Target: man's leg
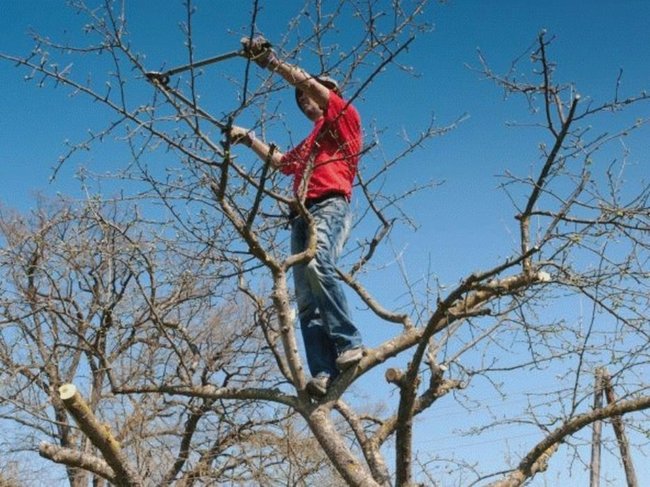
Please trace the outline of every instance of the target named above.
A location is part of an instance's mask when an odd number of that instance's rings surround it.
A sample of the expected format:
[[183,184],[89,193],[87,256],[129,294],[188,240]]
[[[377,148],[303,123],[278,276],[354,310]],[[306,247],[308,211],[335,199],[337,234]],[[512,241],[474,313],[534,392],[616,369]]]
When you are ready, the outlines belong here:
[[[299,264],[293,267],[294,284],[299,317],[308,366],[312,377],[327,375],[332,379],[338,375],[338,370],[336,366],[337,350],[333,341],[330,337],[317,307],[317,303],[312,294],[311,287],[307,275],[307,264]],[[297,253],[304,250],[306,241],[306,226],[302,219],[296,219],[292,225],[292,236],[291,240],[292,253]]]
[[315,220],[317,237],[317,246],[315,258],[307,263],[305,272],[312,294],[329,335],[336,344],[339,353],[358,347],[362,344],[360,333],[351,319],[347,301],[336,271],[336,263],[348,238],[351,226],[351,214],[348,202],[343,198],[331,198],[314,206],[310,210]]

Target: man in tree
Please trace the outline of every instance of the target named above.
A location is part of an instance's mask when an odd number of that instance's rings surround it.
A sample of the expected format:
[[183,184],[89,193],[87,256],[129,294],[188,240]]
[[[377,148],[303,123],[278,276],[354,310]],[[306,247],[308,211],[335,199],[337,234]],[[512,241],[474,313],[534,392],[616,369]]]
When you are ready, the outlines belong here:
[[[332,380],[342,371],[356,364],[362,357],[361,335],[351,319],[346,299],[336,273],[336,263],[349,234],[351,224],[350,199],[362,144],[360,117],[356,109],[342,99],[337,83],[329,77],[311,75],[300,68],[280,60],[264,37],[242,38],[245,54],[260,66],[277,73],[295,87],[296,100],[300,109],[314,124],[313,130],[300,144],[285,154],[255,136],[254,132],[234,125],[228,135],[233,143],[241,143],[252,149],[260,158],[287,175],[293,176],[293,191],[313,217],[317,241],[315,258],[306,263],[297,264],[293,269],[296,297],[307,360],[312,377],[306,386],[311,395],[324,396]],[[308,239],[308,222],[294,211],[291,218],[291,249],[293,254],[305,251]]]

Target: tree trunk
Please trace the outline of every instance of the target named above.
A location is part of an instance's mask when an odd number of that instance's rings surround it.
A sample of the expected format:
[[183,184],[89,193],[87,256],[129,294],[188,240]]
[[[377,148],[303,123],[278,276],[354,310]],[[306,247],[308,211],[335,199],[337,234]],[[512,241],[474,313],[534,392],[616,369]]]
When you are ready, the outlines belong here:
[[308,423],[312,431],[318,440],[321,446],[336,469],[350,486],[355,487],[382,487],[373,478],[366,467],[360,463],[356,456],[352,454],[345,444],[328,416],[328,410],[322,407],[314,410],[308,418]]

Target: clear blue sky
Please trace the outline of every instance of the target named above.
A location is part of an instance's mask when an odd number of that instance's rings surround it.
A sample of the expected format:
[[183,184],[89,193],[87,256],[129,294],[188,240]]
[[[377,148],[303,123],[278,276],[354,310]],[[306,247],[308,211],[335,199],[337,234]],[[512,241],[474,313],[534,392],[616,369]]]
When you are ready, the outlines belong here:
[[[401,62],[412,65],[420,76],[411,78],[398,71],[387,72],[365,92],[357,104],[368,131],[373,124],[385,130],[384,148],[389,154],[399,150],[399,134],[403,129],[413,135],[435,115],[437,122],[444,126],[465,113],[470,116],[455,132],[435,141],[409,159],[394,176],[393,184],[406,186],[432,178],[446,183],[413,206],[421,228],[414,234],[395,235],[393,246],[405,249],[405,267],[413,279],[430,263],[443,282],[453,283],[470,272],[504,257],[516,244],[514,213],[505,195],[497,189],[497,175],[509,170],[525,176],[536,162],[540,131],[505,127],[508,121],[526,120],[529,115],[521,99],[506,99],[500,90],[466,66],[478,66],[476,51],[479,47],[496,72],[503,72],[533,41],[542,28],[555,37],[549,56],[558,62],[557,80],[575,83],[578,92],[601,103],[613,95],[619,70],[623,68],[622,95],[636,94],[650,86],[650,2],[643,0],[547,0],[542,2],[519,0],[451,0],[446,6],[433,3],[425,15],[436,25],[431,34],[420,36]],[[48,182],[58,157],[65,152],[64,140],[80,141],[88,129],[97,130],[105,124],[106,113],[81,98],[71,98],[65,89],[48,86],[40,89],[22,79],[26,73],[5,62],[0,63],[0,163],[0,202],[25,210],[32,206],[38,192],[81,195],[74,173],[81,164],[99,172],[124,165],[126,155],[111,144],[80,156],[67,165],[52,184]],[[132,44],[135,50],[146,54],[151,69],[185,63],[183,37],[177,24],[185,18],[181,1],[142,1],[127,2]],[[27,34],[31,27],[54,38],[75,39],[78,35],[80,18],[55,1],[5,0],[0,1],[0,51],[23,55],[33,46]],[[195,28],[198,58],[236,49],[238,40],[248,23],[249,1],[195,1],[199,11]],[[257,24],[271,40],[279,38],[301,1],[267,1]],[[650,149],[648,129],[628,141],[632,154],[632,177],[647,177]],[[392,330],[384,325],[369,330],[367,323],[361,327],[370,345],[390,336]],[[236,102],[206,93],[206,100],[216,112],[236,106]],[[442,453],[451,445],[438,443],[435,436],[418,439],[423,448]],[[623,116],[612,130],[637,117],[650,115],[647,104]],[[286,106],[288,124],[309,129],[296,110]],[[453,414],[439,409],[422,423],[428,427]],[[395,289],[382,283],[371,290],[387,300]],[[219,74],[207,68],[205,76],[218,82]],[[537,440],[536,436],[521,439],[525,445]],[[306,69],[315,61],[305,54]],[[278,131],[279,144],[289,144]],[[234,64],[226,68],[235,72],[242,67]],[[612,466],[612,476],[623,474]],[[138,90],[151,89],[143,82]]]

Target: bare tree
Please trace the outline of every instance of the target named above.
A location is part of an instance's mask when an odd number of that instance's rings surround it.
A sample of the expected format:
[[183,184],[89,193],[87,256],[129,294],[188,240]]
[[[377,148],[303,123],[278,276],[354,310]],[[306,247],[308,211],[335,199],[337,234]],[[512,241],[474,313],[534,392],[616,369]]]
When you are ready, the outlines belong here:
[[[30,57],[1,56],[30,71],[35,79],[60,83],[108,108],[115,118],[105,130],[71,149],[70,154],[112,134],[126,141],[133,158],[117,176],[142,183],[139,199],[163,203],[170,221],[146,227],[159,238],[153,244],[124,218],[108,218],[93,209],[90,228],[103,236],[86,251],[65,257],[65,273],[45,267],[46,234],[66,232],[43,217],[37,231],[26,233],[20,225],[3,223],[8,244],[4,253],[13,283],[5,292],[19,291],[20,299],[4,303],[3,357],[19,365],[7,337],[27,336],[31,347],[26,364],[13,366],[18,380],[13,395],[40,388],[40,399],[22,398],[20,412],[32,429],[42,428],[43,397],[55,408],[54,424],[60,456],[44,454],[67,467],[71,483],[86,482],[86,471],[120,484],[140,484],[156,476],[151,458],[174,466],[156,480],[189,485],[203,478],[263,484],[279,479],[299,486],[320,467],[323,453],[346,484],[360,486],[438,483],[436,464],[453,465],[459,484],[522,485],[544,470],[559,451],[583,463],[588,450],[578,434],[595,421],[620,417],[637,421],[634,427],[647,435],[648,394],[642,371],[647,362],[649,188],[646,181],[623,190],[624,160],[599,160],[602,148],[646,124],[646,119],[633,120],[615,133],[589,128],[602,116],[648,100],[648,94],[625,97],[617,89],[612,100],[600,103],[579,96],[576,86],[555,81],[555,65],[547,55],[552,41],[544,32],[506,75],[494,73],[482,55],[479,72],[513,96],[522,96],[531,108],[531,120],[540,132],[539,160],[527,175],[507,174],[502,185],[512,202],[519,232],[517,249],[503,249],[505,257],[442,287],[432,274],[421,289],[416,282],[404,284],[408,302],[395,311],[379,302],[368,289],[379,250],[396,225],[412,223],[400,202],[430,187],[410,188],[399,194],[385,194],[382,183],[410,153],[456,125],[427,127],[396,154],[386,155],[368,144],[366,157],[376,160],[360,169],[357,192],[363,201],[362,223],[377,230],[352,250],[340,272],[340,277],[377,318],[396,325],[392,338],[367,351],[359,364],[335,381],[325,397],[315,401],[305,390],[306,379],[294,328],[289,274],[293,265],[313,258],[314,247],[294,256],[288,252],[280,217],[293,199],[266,164],[238,161],[228,144],[219,145],[220,131],[249,110],[260,115],[259,131],[270,132],[282,127],[283,114],[269,100],[281,87],[274,77],[257,78],[247,64],[241,79],[232,80],[240,94],[239,105],[224,116],[215,115],[198,102],[203,88],[200,70],[188,69],[181,78],[153,77],[129,42],[124,11],[109,1],[98,11],[74,2],[87,17],[96,44],[81,46],[60,45],[40,36]],[[386,68],[401,69],[400,55],[426,26],[418,18],[427,1],[411,2],[308,2],[275,48],[280,56],[293,61],[309,50],[324,70],[345,81],[353,102]],[[561,369],[557,387],[540,395],[524,387],[526,406],[506,417],[488,419],[469,433],[480,434],[511,423],[537,435],[537,441],[500,470],[459,458],[427,458],[412,449],[416,418],[448,395],[461,408],[473,408],[472,383],[485,380],[507,395],[504,383]],[[103,419],[122,443],[123,462],[100,457],[71,427],[55,385],[85,382],[91,411],[108,411]],[[342,399],[351,385],[398,354],[405,365],[386,370],[385,378],[394,388],[396,401],[386,411],[374,414]],[[94,51],[105,53],[113,65],[108,76],[96,72],[92,83],[63,69],[65,56]],[[620,399],[592,410],[592,370],[606,361]],[[577,296],[592,304],[586,329],[580,320],[544,314],[551,303],[565,304]],[[355,46],[340,46],[332,38],[337,17],[354,14],[364,35]],[[146,148],[170,151],[177,160],[176,170],[164,172],[148,164]],[[188,1],[185,30],[190,64],[195,60],[192,32],[194,10]],[[130,85],[154,80],[151,99],[127,97]],[[255,34],[256,16],[264,14],[255,1],[249,25],[241,26],[241,34]],[[310,430],[311,438],[292,436],[297,413]],[[532,59],[531,80],[514,77],[524,59]],[[223,303],[235,303],[249,312],[222,315]],[[210,436],[216,414],[229,427]],[[162,243],[173,260],[153,260]],[[195,326],[209,318],[213,309],[220,326]],[[386,458],[387,441],[395,440],[395,458]],[[244,455],[254,442],[258,457]],[[65,278],[71,268],[79,275],[72,281]],[[298,203],[302,215],[309,220],[309,211]],[[78,365],[86,355],[87,370]]]
[[[0,355],[3,370],[2,415],[30,431],[18,443],[7,442],[5,452],[34,449],[34,440],[41,438],[39,451],[42,456],[66,465],[70,485],[87,485],[91,478],[103,478],[119,485],[171,483],[182,470],[196,480],[246,481],[251,474],[265,480],[267,468],[290,455],[283,443],[289,439],[283,425],[291,420],[291,411],[270,409],[246,399],[233,404],[210,398],[169,398],[159,395],[116,395],[110,391],[138,376],[138,383],[182,385],[197,383],[236,388],[245,386],[273,387],[282,382],[273,371],[255,318],[246,303],[237,303],[225,285],[219,261],[206,251],[201,260],[174,241],[174,252],[167,247],[164,222],[143,222],[135,208],[119,209],[120,204],[91,201],[79,209],[67,202],[46,202],[32,215],[26,217],[3,210],[0,229],[4,244],[0,257],[3,281],[0,317],[2,332]],[[307,475],[324,460],[312,456],[295,475]],[[296,431],[292,436],[295,446],[308,441]],[[76,382],[79,390],[67,388],[69,382]],[[262,447],[259,441],[261,437],[268,439]]]

